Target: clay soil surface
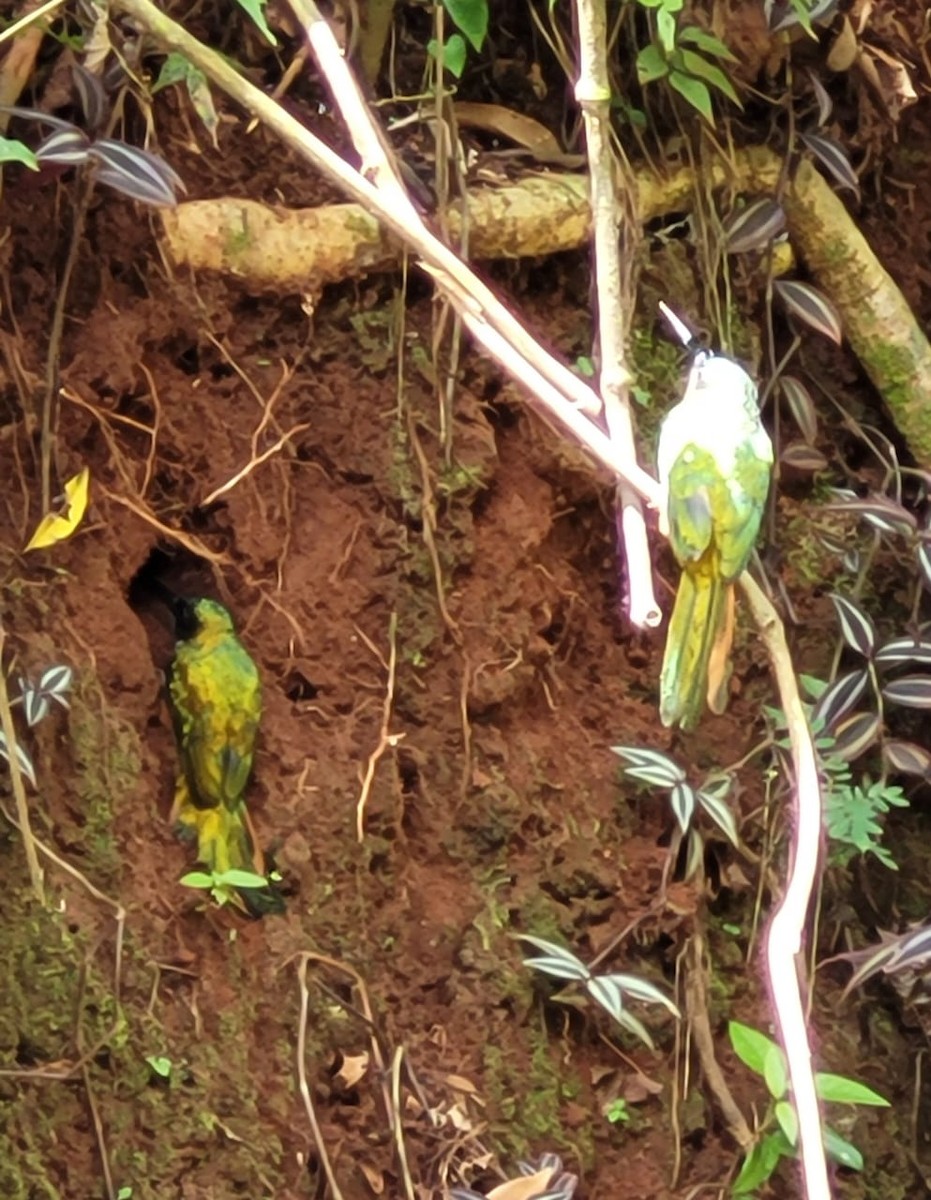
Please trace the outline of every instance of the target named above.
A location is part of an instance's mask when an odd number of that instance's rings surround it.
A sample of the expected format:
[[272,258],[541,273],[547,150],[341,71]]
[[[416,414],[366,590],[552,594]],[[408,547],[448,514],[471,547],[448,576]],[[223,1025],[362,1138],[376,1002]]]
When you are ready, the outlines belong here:
[[[11,1200],[102,1198],[131,1187],[133,1200],[322,1197],[324,1173],[308,1116],[308,1096],[345,1200],[432,1195],[464,1181],[482,1193],[543,1151],[558,1153],[588,1199],[686,1200],[698,1185],[723,1185],[739,1161],[738,1148],[689,1063],[681,1028],[659,1008],[637,1009],[657,1044],[651,1053],[590,1006],[553,1004],[553,986],[523,966],[518,932],[546,937],[653,981],[682,1005],[683,954],[699,910],[714,972],[707,994],[717,1058],[746,1113],[766,1096],[729,1051],[724,1027],[731,1016],[768,1029],[756,947],[745,961],[758,869],[719,846],[709,858],[713,887],[672,881],[660,903],[671,827],[666,801],[621,787],[614,743],[667,748],[701,769],[737,762],[760,738],[759,708],[771,698],[761,649],[742,638],[733,707],[685,740],[660,729],[655,710],[662,636],[634,634],[623,619],[609,481],[527,409],[518,390],[467,345],[459,366],[448,455],[442,442],[430,352],[432,302],[424,282],[377,278],[331,289],[310,314],[299,296],[253,296],[228,280],[173,277],[158,256],[158,222],[110,191],[94,197],[72,285],[62,349],[56,480],[91,467],[92,505],[80,533],[51,551],[18,555],[40,515],[35,425],[21,398],[41,395],[47,336],[71,220],[69,181],[20,179],[4,191],[2,459],[5,668],[12,679],[62,661],[76,670],[71,712],[55,711],[30,738],[40,785],[30,798],[37,836],[58,858],[45,860],[48,912],[31,898],[19,835],[4,822],[0,845],[6,900],[0,943],[1,1194]],[[249,808],[282,877],[287,913],[251,923],[178,883],[194,859],[168,827],[176,752],[162,684],[174,640],[150,581],[227,603],[262,674],[265,710]],[[313,205],[335,195],[264,133],[231,121],[221,129],[223,156],[193,141],[179,94],[158,97],[160,145],[194,196],[241,195]],[[881,1044],[828,970],[820,1048],[894,1100],[895,1124],[868,1112],[857,1131],[887,1198],[922,1194],[906,1162],[913,1048],[890,1034]],[[569,358],[589,352],[588,266],[582,255],[496,273],[533,328]],[[834,628],[830,604],[796,576],[813,671],[822,669]],[[929,313],[929,289],[899,243],[903,281]],[[898,216],[877,204],[869,220],[894,255]],[[738,797],[746,814],[765,798],[752,772]],[[676,573],[664,554],[656,562],[664,604]],[[797,1195],[795,1173],[783,1169],[778,1195]],[[838,1194],[863,1195],[848,1177]]]

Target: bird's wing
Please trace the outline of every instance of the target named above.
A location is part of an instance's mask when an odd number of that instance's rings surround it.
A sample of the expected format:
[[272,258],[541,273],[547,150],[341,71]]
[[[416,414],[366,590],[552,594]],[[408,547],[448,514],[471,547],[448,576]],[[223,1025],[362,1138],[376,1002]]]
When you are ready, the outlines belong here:
[[733,471],[725,477],[710,451],[691,445],[682,452],[670,469],[668,511],[670,541],[677,560],[684,565],[702,558],[713,544],[718,556],[720,574],[725,581],[733,581],[744,569],[757,539],[770,483],[770,461],[759,457],[751,447],[738,451]]
[[744,570],[757,540],[769,490],[771,474],[771,457],[763,457],[751,442],[738,452],[734,474],[728,482],[720,506],[720,516],[716,524],[716,540],[720,551],[722,576],[726,580],[733,580]]
[[670,542],[677,561],[683,565],[700,559],[712,543],[714,524],[712,505],[715,469],[712,457],[692,444],[682,450],[669,469],[667,512]]
[[241,645],[232,643],[217,646],[207,653],[186,645],[179,647],[172,672],[171,691],[180,730],[180,743],[195,801],[204,806],[223,804],[230,807],[239,802],[249,777],[261,711],[261,693],[257,670]]

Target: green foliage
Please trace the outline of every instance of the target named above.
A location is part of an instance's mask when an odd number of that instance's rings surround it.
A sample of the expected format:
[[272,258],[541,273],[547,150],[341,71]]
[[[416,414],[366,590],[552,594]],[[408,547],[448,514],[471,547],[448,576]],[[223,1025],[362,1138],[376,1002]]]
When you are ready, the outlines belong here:
[[442,57],[440,53],[440,45],[436,38],[428,41],[427,50],[431,57],[438,61],[442,58],[442,67],[456,78],[460,78],[465,65],[467,50],[465,41],[460,34],[454,34],[442,45]]
[[269,43],[274,46],[278,43],[267,23],[265,16],[265,9],[267,0],[235,0],[252,20]]
[[629,1106],[623,1098],[618,1097],[611,1101],[604,1111],[605,1118],[611,1124],[628,1124],[631,1120],[631,1111]]
[[[816,703],[804,705],[814,736],[814,744],[823,785],[823,813],[826,832],[832,843],[832,860],[836,865],[846,866],[856,854],[873,854],[887,869],[896,870],[898,865],[881,841],[884,830],[882,818],[894,807],[909,807],[909,802],[902,788],[883,778],[874,782],[867,773],[856,782],[842,746],[834,735],[824,730],[824,712],[830,713],[830,702],[838,684],[830,684],[803,674],[799,680],[803,691]],[[780,733],[787,727],[782,710],[767,709],[767,715]],[[783,736],[775,744],[782,757],[789,754],[789,739]]]
[[235,899],[236,890],[241,888],[250,889],[263,889],[268,887],[268,879],[253,872],[235,868],[222,872],[193,871],[184,875],[180,881],[183,886],[209,891],[213,900],[221,907]]
[[172,1072],[173,1065],[171,1059],[165,1056],[159,1055],[149,1055],[145,1060],[147,1064],[158,1077],[165,1080],[169,1080]]
[[663,79],[712,125],[713,119],[711,87],[739,106],[740,100],[728,75],[713,59],[736,63],[736,58],[720,40],[696,26],[680,27],[678,14],[682,12],[684,0],[637,0],[641,7],[655,11],[656,39],[637,54],[637,70],[639,82],[643,85]]
[[7,162],[18,162],[34,170],[39,170],[39,164],[35,154],[20,141],[0,136],[0,163]]
[[852,783],[847,765],[840,762],[839,768],[831,777],[831,786],[824,797],[824,814],[826,830],[830,839],[839,844],[832,857],[843,866],[857,853],[862,855],[873,854],[885,866],[891,870],[897,870],[897,864],[888,849],[881,844],[883,826],[879,818],[888,813],[891,807],[908,807],[909,803],[902,788],[880,781],[873,782],[865,775],[859,784]]
[[173,51],[167,57],[151,90],[152,95],[169,86],[183,85],[195,111],[210,135],[216,148],[216,133],[219,121],[210,91],[206,76],[185,57],[179,53]]
[[467,53],[467,42],[475,51],[481,51],[487,34],[489,15],[487,0],[443,0],[443,6],[459,32],[451,35],[442,46],[442,55],[438,39],[431,39],[427,47],[428,54],[437,61],[442,61],[443,68],[456,78],[460,78],[465,65]]
[[[733,1195],[746,1196],[768,1181],[782,1157],[795,1157],[798,1141],[798,1118],[789,1096],[788,1070],[782,1048],[763,1033],[739,1022],[731,1021],[727,1029],[732,1047],[743,1063],[764,1080],[770,1097],[770,1104],[756,1141],[748,1152],[733,1188]],[[889,1102],[865,1085],[846,1077],[825,1073],[815,1073],[815,1084],[818,1095],[824,1102],[881,1107],[888,1107]],[[862,1170],[863,1159],[856,1147],[826,1126],[823,1131],[824,1146],[830,1158],[854,1170]]]
[[487,0],[443,0],[444,7],[456,26],[476,51],[481,51],[487,33],[489,13]]

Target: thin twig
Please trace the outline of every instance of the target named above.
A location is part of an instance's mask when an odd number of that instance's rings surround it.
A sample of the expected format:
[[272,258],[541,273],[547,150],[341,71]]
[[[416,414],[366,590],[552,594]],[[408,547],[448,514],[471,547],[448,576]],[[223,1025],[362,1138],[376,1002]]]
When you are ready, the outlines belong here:
[[403,1047],[398,1045],[393,1053],[391,1067],[391,1090],[392,1110],[391,1119],[397,1157],[400,1168],[407,1200],[415,1200],[415,1191],[407,1156],[400,1099],[400,1087],[401,1067],[404,1057]]
[[42,511],[48,513],[51,508],[51,480],[52,446],[55,435],[61,347],[67,305],[71,281],[77,263],[94,183],[91,174],[84,174],[74,209],[72,232],[68,253],[59,285],[50,328],[46,360],[45,387],[42,399],[40,453]]
[[103,493],[107,499],[129,510],[168,539],[176,542],[191,553],[216,565],[221,565],[226,561],[223,555],[212,551],[198,538],[166,525],[152,514],[145,506],[127,497],[103,488]]
[[227,481],[212,492],[200,502],[200,507],[207,507],[224,494],[229,491],[245,478],[257,467],[282,450],[289,441],[298,434],[311,427],[309,423],[304,423],[296,426],[280,437],[277,442],[262,453],[254,457],[239,471]]
[[65,3],[65,0],[48,0],[45,4],[34,10],[25,14],[18,20],[0,32],[0,44],[12,37],[22,34],[26,28],[41,18],[50,14]]
[[[181,53],[216,85],[257,116],[288,145],[379,218],[381,222],[420,256],[420,265],[450,297],[478,342],[610,471],[627,482],[654,507],[660,507],[660,491],[657,482],[608,437],[587,414],[597,415],[602,410],[599,396],[579,377],[543,349],[501,300],[452,251],[429,232],[420,215],[401,190],[388,196],[317,138],[287,112],[241,76],[236,69],[189,34],[147,0],[114,0],[114,9],[128,13],[164,45]],[[315,8],[301,3],[301,13],[312,12],[314,37],[311,43],[342,109],[351,99],[371,127],[368,111],[334,38]]]
[[378,742],[369,757],[356,809],[356,829],[359,842],[364,841],[364,822],[365,810],[378,762],[386,751],[395,747],[404,735],[389,733],[393,706],[397,658],[397,611],[392,611],[389,623],[389,652],[386,666],[387,678],[383,703],[382,722]]
[[704,976],[703,939],[699,931],[691,935],[685,971],[686,1012],[691,1027],[693,1040],[706,1084],[730,1132],[742,1150],[747,1150],[754,1144],[754,1136],[728,1086],[716,1057],[708,1010]]
[[821,790],[814,745],[799,694],[783,625],[770,601],[746,572],[739,582],[768,651],[791,741],[795,775],[792,853],[784,894],[770,922],[766,940],[767,969],[774,1013],[786,1054],[794,1104],[798,1117],[802,1169],[807,1200],[830,1200],[831,1193],[826,1164],[819,1107],[799,976],[800,954],[808,910],[817,874],[822,834]]
[[8,762],[17,811],[17,823],[23,841],[30,879],[34,893],[40,904],[45,905],[45,893],[42,871],[38,859],[35,839],[32,830],[24,780],[18,756],[19,745],[11,708],[5,672],[3,668],[3,654],[7,634],[0,623],[0,722],[5,740]]
[[[626,175],[610,141],[611,91],[607,67],[607,26],[604,0],[576,0],[580,68],[575,94],[583,115],[589,171],[600,357],[599,386],[604,405],[604,415],[610,438],[634,459],[636,452],[629,400],[630,374],[626,365],[626,336],[630,323],[632,264],[626,263],[626,297],[624,291],[618,240],[619,227],[624,246],[633,244],[636,218],[635,189]],[[653,591],[651,558],[641,502],[635,492],[622,482],[615,500],[620,509],[618,524],[620,551],[626,557],[630,622],[637,628],[656,627],[663,617]],[[619,195],[626,199],[626,211],[620,211]]]
[[310,955],[300,955],[298,970],[300,993],[300,1014],[296,1053],[299,1088],[311,1128],[319,1159],[331,1193],[331,1200],[343,1200],[343,1196],[334,1172],[320,1125],[317,1116],[306,1073],[306,1035],[309,1006],[309,993],[307,985],[307,966]]

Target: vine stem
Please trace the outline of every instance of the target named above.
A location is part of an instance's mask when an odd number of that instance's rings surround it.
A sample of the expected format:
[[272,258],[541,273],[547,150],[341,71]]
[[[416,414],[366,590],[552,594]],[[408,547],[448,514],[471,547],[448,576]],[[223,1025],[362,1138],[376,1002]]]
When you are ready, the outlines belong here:
[[41,904],[45,905],[45,895],[43,875],[39,862],[35,839],[32,831],[24,780],[18,757],[18,740],[10,703],[6,677],[3,667],[3,655],[7,634],[0,623],[0,726],[4,735],[19,827],[23,841],[29,874],[34,893]]
[[[626,362],[626,336],[629,329],[633,272],[631,262],[624,263],[623,283],[620,245],[627,250],[633,242],[634,227],[638,230],[636,189],[612,142],[610,122],[611,91],[607,65],[607,21],[604,0],[577,0],[576,7],[580,66],[574,95],[582,111],[588,162],[600,358],[599,385],[609,437],[634,459],[636,453],[629,397],[630,374]],[[619,527],[629,586],[629,619],[636,628],[657,627],[663,617],[653,590],[651,559],[642,505],[636,493],[622,481],[618,487]]]

